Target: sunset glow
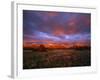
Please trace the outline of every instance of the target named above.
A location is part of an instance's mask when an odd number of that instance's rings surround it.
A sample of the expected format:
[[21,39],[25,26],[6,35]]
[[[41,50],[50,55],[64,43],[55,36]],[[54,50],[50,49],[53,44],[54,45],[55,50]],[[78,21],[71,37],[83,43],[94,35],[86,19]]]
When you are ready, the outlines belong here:
[[66,67],[70,67],[91,66],[91,14],[89,13],[83,13],[69,12],[43,11],[25,10],[23,10],[23,69],[32,69],[49,68]]
[[[90,36],[91,38],[90,31],[91,22],[90,24],[91,19],[90,21],[91,14],[87,13],[79,13],[63,12],[57,12],[41,11],[35,11],[27,10],[23,10],[23,33],[24,47],[34,47],[34,46],[42,44],[46,46],[48,45],[49,46],[57,46],[57,45],[61,46],[65,46],[67,48],[68,46],[71,47],[69,46],[76,44],[74,45],[80,44],[77,46],[85,45],[90,46]],[[67,45],[63,45],[66,44],[67,44]]]

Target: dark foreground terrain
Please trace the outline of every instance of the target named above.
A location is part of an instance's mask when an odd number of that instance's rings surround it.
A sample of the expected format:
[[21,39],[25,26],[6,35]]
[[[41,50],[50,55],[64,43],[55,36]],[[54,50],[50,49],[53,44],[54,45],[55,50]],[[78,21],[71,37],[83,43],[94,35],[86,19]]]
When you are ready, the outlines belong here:
[[49,68],[64,67],[73,67],[84,66],[88,66],[92,65],[90,64],[91,62],[91,58],[90,49],[49,49],[41,51],[42,50],[35,50],[31,48],[29,49],[23,49],[23,69],[34,69],[38,68],[36,69],[41,68]]

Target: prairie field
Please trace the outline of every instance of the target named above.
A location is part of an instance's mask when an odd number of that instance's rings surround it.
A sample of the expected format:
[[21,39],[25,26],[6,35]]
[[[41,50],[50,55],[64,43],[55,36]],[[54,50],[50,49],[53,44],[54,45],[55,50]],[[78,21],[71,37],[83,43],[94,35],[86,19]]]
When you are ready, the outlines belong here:
[[91,66],[91,58],[90,49],[53,49],[39,50],[35,50],[31,48],[29,49],[23,49],[23,69],[32,69],[47,68],[55,68],[60,67],[58,68],[63,67],[72,67],[87,66]]

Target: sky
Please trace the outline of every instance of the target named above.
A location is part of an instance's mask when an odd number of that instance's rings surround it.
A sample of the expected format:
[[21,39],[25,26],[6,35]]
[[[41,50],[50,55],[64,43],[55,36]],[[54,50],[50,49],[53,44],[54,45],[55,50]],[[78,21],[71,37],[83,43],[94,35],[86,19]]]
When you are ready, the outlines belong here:
[[91,30],[90,32],[91,24],[91,14],[89,13],[83,13],[67,12],[61,12],[45,11],[41,11],[27,10],[23,10],[23,37],[24,43],[30,43],[43,44],[47,44],[49,42],[54,43],[52,42],[57,43],[64,43],[62,42],[71,43],[86,42],[90,42],[91,32],[90,34]]

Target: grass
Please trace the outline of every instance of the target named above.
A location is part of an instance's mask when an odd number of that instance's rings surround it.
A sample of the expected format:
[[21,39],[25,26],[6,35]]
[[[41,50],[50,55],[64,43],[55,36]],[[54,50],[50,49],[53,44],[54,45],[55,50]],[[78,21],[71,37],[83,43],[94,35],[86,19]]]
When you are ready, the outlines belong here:
[[43,51],[35,50],[31,48],[29,49],[25,49],[24,47],[23,52],[23,69],[34,69],[45,68],[49,68],[64,67],[71,67],[86,66],[90,66],[91,64],[91,58],[90,49],[85,49],[87,48],[83,49],[48,49]]

